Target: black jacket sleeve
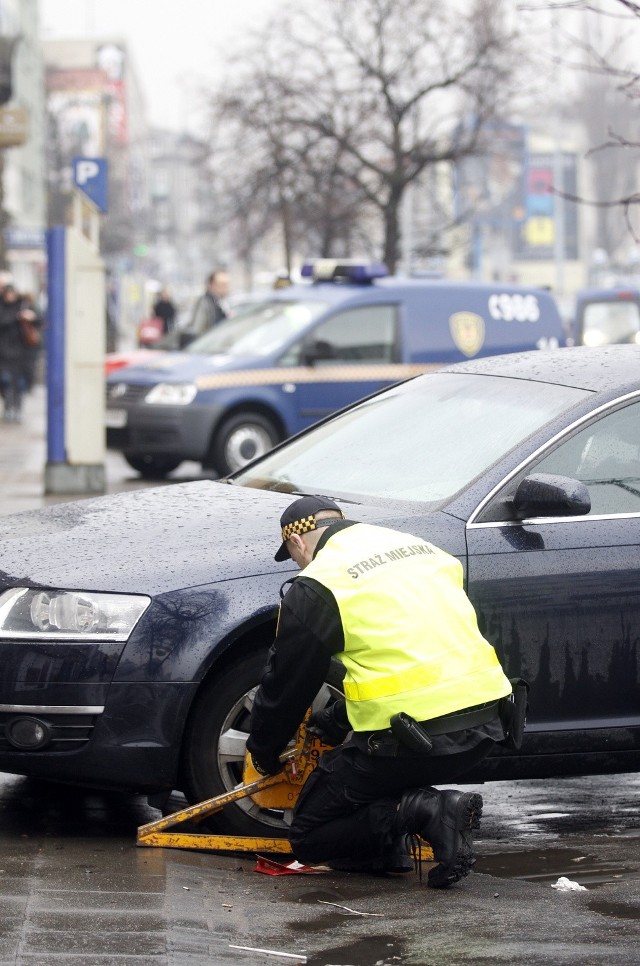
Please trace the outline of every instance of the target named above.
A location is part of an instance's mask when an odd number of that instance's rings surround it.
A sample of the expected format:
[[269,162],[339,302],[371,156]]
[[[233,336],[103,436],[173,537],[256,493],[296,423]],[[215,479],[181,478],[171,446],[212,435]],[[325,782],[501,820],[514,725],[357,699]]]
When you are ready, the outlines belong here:
[[267,665],[254,700],[247,748],[260,767],[266,772],[273,773],[279,769],[278,757],[295,733],[307,710],[324,681],[328,671],[332,655],[344,649],[344,638],[338,609],[332,594],[314,581],[298,578],[284,597],[281,606],[276,638],[269,652]]

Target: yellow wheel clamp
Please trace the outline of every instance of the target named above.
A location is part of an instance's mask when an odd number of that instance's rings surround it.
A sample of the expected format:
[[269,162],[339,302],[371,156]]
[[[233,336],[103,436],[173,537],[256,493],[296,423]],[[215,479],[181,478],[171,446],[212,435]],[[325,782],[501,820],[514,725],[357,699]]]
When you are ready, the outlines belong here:
[[[281,755],[280,760],[284,766],[282,772],[261,778],[253,767],[249,755],[245,756],[243,783],[232,791],[219,795],[139,827],[137,834],[137,846],[177,848],[225,852],[243,852],[293,854],[288,839],[279,837],[260,837],[189,832],[165,831],[186,822],[198,822],[221,810],[227,805],[247,797],[262,808],[280,810],[293,808],[308,777],[315,768],[322,753],[329,748],[318,738],[308,734],[304,722],[298,730],[295,746]],[[433,853],[428,843],[420,843],[421,858],[425,861],[433,861]]]

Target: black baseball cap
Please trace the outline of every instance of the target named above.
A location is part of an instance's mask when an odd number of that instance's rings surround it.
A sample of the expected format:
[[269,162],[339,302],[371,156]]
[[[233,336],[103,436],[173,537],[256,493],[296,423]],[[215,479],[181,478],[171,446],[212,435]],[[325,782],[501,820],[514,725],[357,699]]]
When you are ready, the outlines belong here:
[[319,525],[328,525],[331,521],[316,521],[315,515],[318,511],[325,510],[337,511],[344,520],[344,514],[338,505],[329,498],[320,496],[305,496],[293,502],[283,513],[280,519],[282,538],[282,543],[275,556],[275,560],[280,562],[290,558],[290,554],[287,545],[287,540],[295,533],[301,534],[315,530]]

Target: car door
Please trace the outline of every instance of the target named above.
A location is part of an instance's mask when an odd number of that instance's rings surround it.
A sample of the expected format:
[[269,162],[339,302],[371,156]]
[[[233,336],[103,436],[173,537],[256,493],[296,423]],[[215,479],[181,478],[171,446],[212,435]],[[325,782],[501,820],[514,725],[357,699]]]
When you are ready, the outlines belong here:
[[280,365],[296,367],[289,381],[283,372],[283,391],[292,394],[299,423],[297,428],[304,428],[327,415],[401,378],[400,367],[395,366],[397,329],[397,306],[390,304],[374,304],[338,312],[316,326],[280,360]]
[[[640,620],[640,401],[630,396],[625,405],[608,407],[561,439],[493,496],[467,526],[469,587],[484,633],[496,646],[510,675],[522,674],[531,684],[528,733],[538,752],[603,752],[634,746],[628,728],[640,726],[639,664]],[[584,517],[537,518],[518,523],[508,520],[508,503],[521,479],[532,472],[559,474],[583,481],[589,490],[592,510]]]

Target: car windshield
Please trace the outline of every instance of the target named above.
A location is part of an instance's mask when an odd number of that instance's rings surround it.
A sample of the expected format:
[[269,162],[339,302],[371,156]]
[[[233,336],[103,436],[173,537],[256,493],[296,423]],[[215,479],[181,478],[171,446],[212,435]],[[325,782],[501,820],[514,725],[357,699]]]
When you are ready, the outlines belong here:
[[327,303],[319,300],[268,300],[235,318],[225,321],[189,344],[184,351],[195,354],[222,354],[234,356],[267,356],[286,344],[328,308]]
[[376,499],[443,504],[532,433],[563,412],[578,404],[588,393],[580,389],[487,375],[435,373],[400,384],[363,402],[314,429],[238,473],[232,480],[236,484],[283,491],[320,493],[353,500]]

